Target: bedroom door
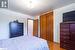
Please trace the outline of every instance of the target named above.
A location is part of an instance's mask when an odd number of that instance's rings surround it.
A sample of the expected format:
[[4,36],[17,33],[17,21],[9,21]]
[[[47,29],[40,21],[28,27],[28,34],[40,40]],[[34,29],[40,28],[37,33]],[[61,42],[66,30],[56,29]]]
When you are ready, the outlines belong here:
[[33,36],[33,20],[32,19],[28,19],[27,22],[27,32],[28,36]]

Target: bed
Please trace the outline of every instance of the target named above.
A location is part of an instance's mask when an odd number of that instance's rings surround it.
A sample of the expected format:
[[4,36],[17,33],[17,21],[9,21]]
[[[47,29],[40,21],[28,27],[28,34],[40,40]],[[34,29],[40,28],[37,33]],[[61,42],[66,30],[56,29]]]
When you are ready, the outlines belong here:
[[9,39],[4,40],[0,40],[0,48],[6,48],[8,50],[49,50],[48,45],[46,40],[32,36],[19,36],[21,37],[17,37]]

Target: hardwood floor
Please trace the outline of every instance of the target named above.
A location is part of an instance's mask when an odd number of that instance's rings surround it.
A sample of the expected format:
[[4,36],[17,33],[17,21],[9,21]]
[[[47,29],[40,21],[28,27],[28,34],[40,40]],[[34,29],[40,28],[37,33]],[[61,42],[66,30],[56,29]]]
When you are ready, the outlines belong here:
[[67,49],[60,48],[60,44],[54,43],[49,41],[48,44],[50,50],[65,50]]

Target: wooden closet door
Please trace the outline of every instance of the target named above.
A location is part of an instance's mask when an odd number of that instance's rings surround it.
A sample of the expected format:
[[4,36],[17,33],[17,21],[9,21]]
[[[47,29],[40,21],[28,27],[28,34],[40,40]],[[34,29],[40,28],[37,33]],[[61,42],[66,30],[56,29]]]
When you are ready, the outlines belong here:
[[53,41],[53,12],[51,12],[40,16],[40,34],[41,38],[45,39],[49,41]]
[[38,19],[34,20],[33,21],[33,36],[37,36],[38,38]]
[[47,20],[47,40],[49,41],[53,41],[53,12],[48,13],[46,14]]
[[41,15],[40,18],[40,37],[44,39],[48,39],[46,37],[46,31],[47,33],[46,29],[47,31],[46,26],[46,15]]

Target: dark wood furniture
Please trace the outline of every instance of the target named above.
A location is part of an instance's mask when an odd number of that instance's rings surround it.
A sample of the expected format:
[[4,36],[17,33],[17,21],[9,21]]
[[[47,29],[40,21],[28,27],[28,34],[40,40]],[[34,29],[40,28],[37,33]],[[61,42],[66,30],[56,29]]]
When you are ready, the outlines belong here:
[[60,26],[60,47],[65,48],[67,50],[75,50],[75,22],[63,22],[65,23],[61,23]]
[[53,41],[53,12],[49,12],[49,13],[44,14],[40,16],[40,37],[49,41]]

